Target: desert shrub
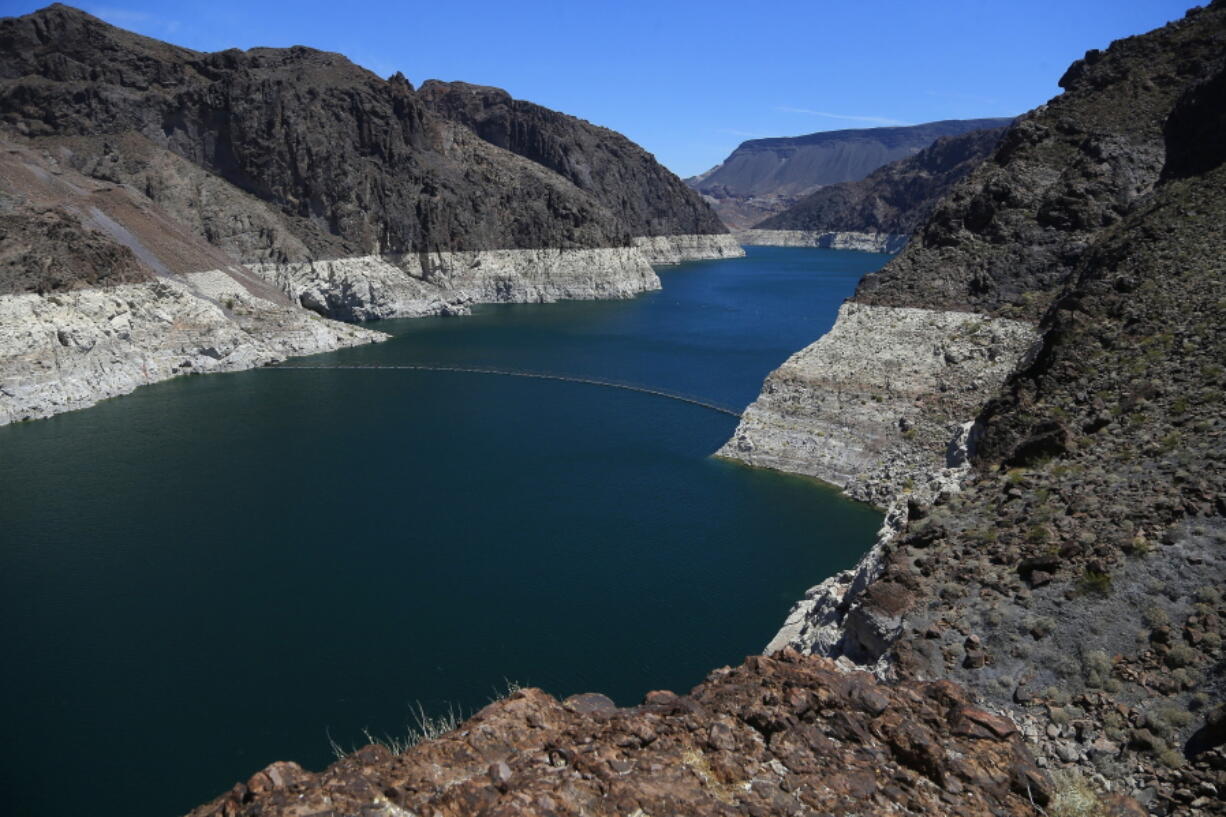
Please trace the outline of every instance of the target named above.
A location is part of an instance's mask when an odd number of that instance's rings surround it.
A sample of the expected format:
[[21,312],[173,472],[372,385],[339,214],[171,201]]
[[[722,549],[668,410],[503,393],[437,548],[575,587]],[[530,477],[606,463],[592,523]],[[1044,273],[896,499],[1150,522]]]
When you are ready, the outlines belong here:
[[1192,648],[1185,644],[1177,644],[1170,649],[1165,658],[1165,662],[1169,667],[1176,668],[1186,667],[1194,663],[1197,657],[1197,652]]
[[1185,759],[1182,753],[1174,749],[1168,747],[1157,753],[1159,761],[1169,768],[1176,769],[1181,767],[1185,764]]
[[1151,552],[1152,546],[1144,536],[1138,535],[1127,541],[1123,548],[1128,555],[1139,557],[1144,556]]
[[1221,591],[1213,586],[1207,585],[1201,587],[1196,590],[1195,596],[1198,601],[1205,604],[1219,604],[1222,598]]
[[1142,619],[1146,626],[1152,628],[1169,624],[1169,616],[1163,608],[1154,604],[1145,607],[1142,612]]
[[1097,793],[1083,774],[1075,769],[1061,769],[1052,772],[1053,794],[1045,813],[1051,817],[1097,817],[1105,812]]
[[1104,596],[1108,595],[1111,591],[1112,585],[1112,580],[1109,574],[1095,571],[1087,569],[1083,575],[1079,583],[1079,587],[1082,592],[1095,595]]
[[1047,542],[1050,538],[1050,532],[1045,526],[1039,525],[1033,525],[1027,530],[1026,540],[1033,544],[1042,544]]
[[1069,695],[1061,688],[1053,685],[1046,688],[1042,695],[1056,705],[1062,706],[1068,703],[1069,699]]
[[1055,627],[1055,623],[1053,619],[1046,617],[1040,617],[1040,618],[1028,620],[1025,625],[1028,632],[1036,639],[1041,639],[1051,633]]

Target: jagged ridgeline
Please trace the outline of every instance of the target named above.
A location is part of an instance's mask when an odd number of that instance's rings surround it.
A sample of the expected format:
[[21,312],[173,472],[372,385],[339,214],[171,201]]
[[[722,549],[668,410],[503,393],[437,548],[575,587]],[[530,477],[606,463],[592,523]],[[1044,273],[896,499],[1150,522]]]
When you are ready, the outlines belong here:
[[[486,88],[436,83],[420,93],[400,73],[384,80],[341,56],[302,47],[199,53],[115,28],[79,10],[57,4],[26,16],[0,20],[0,306],[10,338],[0,346],[0,371],[6,382],[0,420],[44,416],[183,371],[233,368],[375,338],[376,334],[314,320],[301,309],[344,320],[464,313],[472,303],[631,296],[660,286],[651,264],[743,254],[702,199],[640,148],[618,134]],[[141,311],[156,302],[180,315],[173,339]],[[100,372],[97,348],[119,362]],[[139,348],[141,371],[122,372]],[[132,309],[115,307],[118,286]],[[111,322],[128,322],[120,337]]]

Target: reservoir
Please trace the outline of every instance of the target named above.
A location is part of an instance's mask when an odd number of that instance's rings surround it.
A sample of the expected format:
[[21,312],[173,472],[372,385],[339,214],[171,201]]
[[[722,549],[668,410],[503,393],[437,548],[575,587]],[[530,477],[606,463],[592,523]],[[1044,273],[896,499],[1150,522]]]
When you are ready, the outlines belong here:
[[363,730],[402,738],[416,708],[472,714],[511,683],[541,687],[558,697],[595,690],[631,706],[652,688],[686,692],[711,670],[761,650],[807,587],[853,564],[872,542],[881,515],[812,480],[749,468],[710,457],[735,429],[736,417],[662,396],[584,383],[454,371],[287,367],[409,365],[530,371],[629,383],[741,409],[755,398],[768,372],[826,331],[863,274],[880,267],[888,256],[795,248],[749,248],[747,258],[664,267],[661,290],[632,300],[478,307],[472,317],[386,321],[370,325],[395,336],[387,342],[288,362],[284,368],[182,378],[47,420],[0,427],[0,592],[6,812],[18,815],[175,815],[210,799],[274,760],[293,760],[314,771],[332,761],[331,740],[347,748],[364,743]]

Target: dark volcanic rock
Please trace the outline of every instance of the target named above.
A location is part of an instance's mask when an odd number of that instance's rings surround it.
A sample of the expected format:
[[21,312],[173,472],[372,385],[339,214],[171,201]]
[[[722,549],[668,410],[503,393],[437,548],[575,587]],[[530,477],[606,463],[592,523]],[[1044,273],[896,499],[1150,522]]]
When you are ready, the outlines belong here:
[[658,164],[650,154],[620,134],[529,102],[514,99],[501,89],[456,82],[427,81],[420,87],[419,97],[428,108],[447,119],[466,125],[484,140],[553,170],[596,198],[622,220],[626,230],[635,237],[682,234],[719,234],[728,232],[708,206],[677,177]]
[[865,179],[826,186],[802,199],[790,208],[755,225],[757,229],[827,232],[859,232],[909,235],[926,222],[937,202],[950,188],[993,152],[1005,129],[995,128],[941,138],[913,156],[895,161],[876,170]]
[[[448,250],[621,247],[645,229],[653,235],[721,231],[712,213],[675,178],[623,137],[522,102],[511,107],[547,129],[518,128],[539,148],[531,161],[476,137],[466,126],[434,113],[402,75],[383,80],[339,55],[302,47],[199,53],[121,31],[75,9],[56,4],[33,14],[0,22],[0,126],[14,137],[61,151],[69,165],[89,175],[136,187],[166,207],[213,224],[199,224],[204,236],[244,260],[288,260]],[[235,189],[201,200],[163,153],[181,158]],[[217,222],[241,220],[258,223],[212,231]]]
[[[849,604],[849,622],[888,616],[898,625],[869,661],[883,658],[904,677],[943,677],[962,682],[991,704],[1012,709],[1051,763],[1102,775],[1125,791],[1148,796],[1155,814],[1226,813],[1226,755],[1201,736],[1213,733],[1208,713],[1226,694],[1226,655],[1222,646],[1226,577],[1226,402],[1226,174],[1221,86],[1226,60],[1226,3],[1219,2],[1161,30],[1093,52],[1066,75],[1067,95],[1023,119],[993,158],[947,199],[923,233],[924,241],[862,289],[861,297],[901,305],[932,305],[937,293],[977,258],[986,277],[964,293],[976,307],[1000,306],[1017,286],[1049,305],[1040,323],[1043,341],[978,416],[973,478],[955,498],[922,520],[908,520],[875,582]],[[969,218],[978,199],[1015,202],[991,213],[978,231],[944,232],[954,210]],[[1062,213],[1080,213],[1076,226],[1042,222],[1059,189]],[[907,588],[906,605],[884,604],[880,588]],[[1048,179],[1031,197],[1021,182]],[[919,540],[913,532],[922,525],[941,534]],[[1093,165],[1094,145],[1115,145]],[[1023,146],[1021,136],[1042,131],[1044,139]],[[935,248],[938,233],[952,242]]]
[[[1165,163],[1164,125],[1184,91],[1213,76],[1226,50],[1219,6],[1147,34],[1117,41],[1106,52],[1092,50],[1060,79],[1064,94],[1022,117],[1008,130],[995,154],[954,187],[902,254],[881,271],[864,279],[855,298],[862,302],[885,305],[977,310],[1038,319],[1060,285],[1077,266],[1089,244],[1106,229],[1118,224],[1137,201],[1152,191]],[[1208,131],[1200,136],[1198,151],[1214,151],[1222,140]],[[1206,97],[1220,99],[1221,89],[1209,82],[1201,88]],[[1210,159],[1188,159],[1192,166]],[[1176,116],[1170,127],[1183,127]]]
[[1012,722],[979,709],[953,684],[911,682],[885,686],[865,673],[844,674],[827,661],[785,652],[773,658],[750,658],[739,668],[718,670],[687,697],[656,693],[641,706],[625,709],[566,706],[537,689],[524,690],[489,706],[453,732],[395,755],[379,745],[364,748],[316,775],[289,763],[274,764],[213,802],[193,812],[194,817],[315,814],[352,815],[430,814],[435,816],[697,814],[707,815],[880,814],[1030,815],[1051,796],[1051,781],[1030,759]]

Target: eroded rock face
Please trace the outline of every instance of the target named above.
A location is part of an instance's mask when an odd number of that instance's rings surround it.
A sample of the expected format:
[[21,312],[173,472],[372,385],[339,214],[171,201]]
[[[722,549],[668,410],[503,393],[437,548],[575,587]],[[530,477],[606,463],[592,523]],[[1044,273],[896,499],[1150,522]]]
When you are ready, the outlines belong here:
[[[782,212],[819,188],[862,179],[882,165],[911,156],[932,144],[937,138],[1006,125],[1007,119],[980,119],[976,120],[949,120],[912,126],[828,131],[801,136],[750,140],[743,143],[719,165],[704,173],[686,180],[687,184],[702,193],[726,224],[734,229],[750,228],[766,218]],[[821,231],[861,229],[856,227],[825,227]]]
[[[423,97],[399,74],[384,81],[339,55],[298,47],[203,54],[126,32],[59,3],[24,17],[0,19],[0,309],[7,317],[0,343],[0,423],[78,407],[174,374],[250,366],[382,336],[319,321],[315,315],[346,320],[466,313],[472,303],[628,297],[660,286],[651,264],[743,254],[700,198],[637,146],[615,133],[489,90],[480,114],[442,103],[440,87]],[[513,140],[495,138],[482,123],[508,123]],[[47,325],[63,323],[65,343],[49,342]]]
[[996,390],[1038,336],[1028,323],[958,312],[874,306],[850,302],[841,307],[835,326],[820,340],[796,354],[768,377],[761,395],[747,409],[733,437],[717,454],[754,465],[814,476],[843,488],[850,496],[885,507],[902,490],[928,481],[928,474],[951,465],[946,449],[960,427]]
[[560,702],[538,690],[523,690],[487,707],[455,731],[395,756],[380,746],[367,747],[316,775],[288,763],[274,764],[219,799],[192,812],[193,817],[248,815],[476,815],[868,814],[1030,815],[1051,797],[1051,782],[1030,758],[1013,723],[975,706],[955,685],[944,683],[881,684],[866,673],[841,673],[829,661],[786,652],[771,658],[755,657],[736,669],[719,669],[687,696],[652,691],[640,706],[618,710],[604,695],[582,695]]
[[523,100],[517,100],[501,89],[464,83],[427,80],[417,94],[427,108],[445,118],[467,126],[485,141],[517,154],[554,171],[604,203],[619,219],[629,236],[640,237],[695,235],[727,235],[727,230],[699,195],[659,164],[646,151],[618,133]]

